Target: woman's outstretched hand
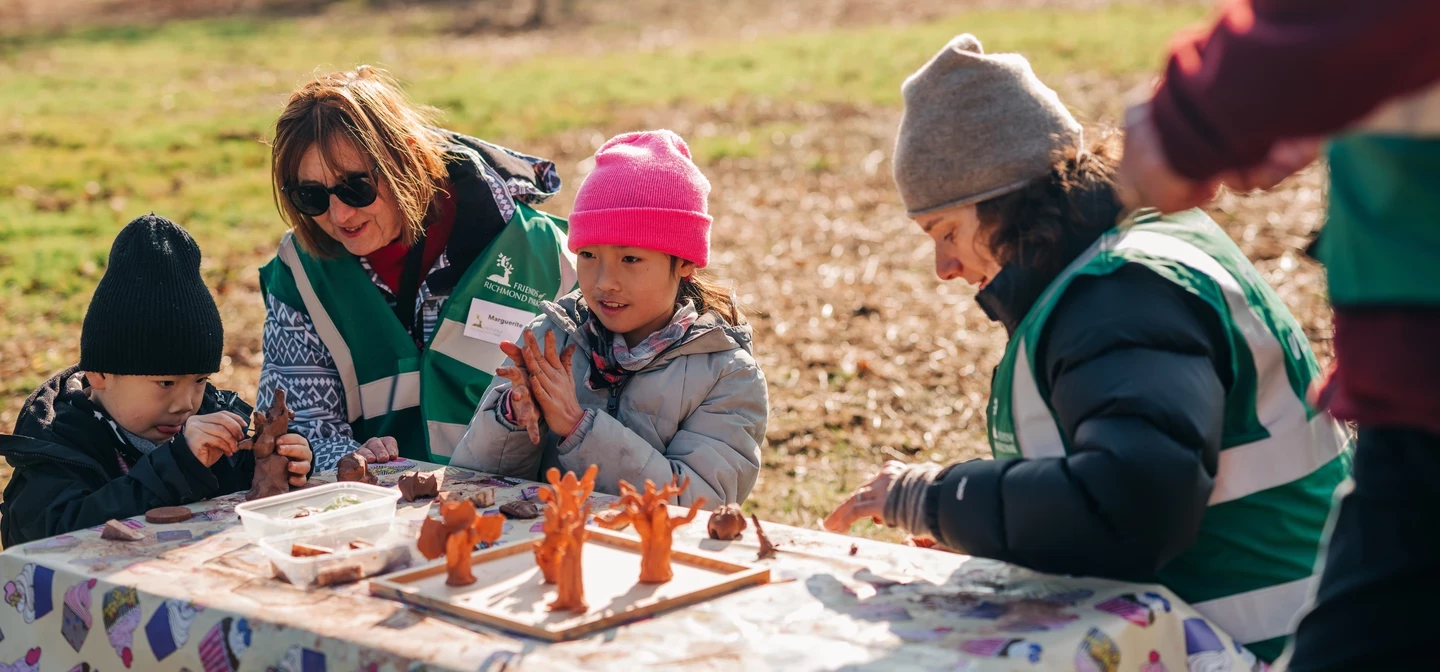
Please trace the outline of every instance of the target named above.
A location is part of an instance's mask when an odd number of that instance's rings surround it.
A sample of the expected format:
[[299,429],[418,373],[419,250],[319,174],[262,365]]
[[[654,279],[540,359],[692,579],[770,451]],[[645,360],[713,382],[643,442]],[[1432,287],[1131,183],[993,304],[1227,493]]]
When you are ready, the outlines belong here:
[[892,460],[885,463],[877,476],[867,483],[860,486],[825,519],[824,523],[825,529],[835,532],[847,532],[855,522],[868,518],[877,524],[884,524],[883,515],[885,503],[890,488],[907,467],[904,463]]

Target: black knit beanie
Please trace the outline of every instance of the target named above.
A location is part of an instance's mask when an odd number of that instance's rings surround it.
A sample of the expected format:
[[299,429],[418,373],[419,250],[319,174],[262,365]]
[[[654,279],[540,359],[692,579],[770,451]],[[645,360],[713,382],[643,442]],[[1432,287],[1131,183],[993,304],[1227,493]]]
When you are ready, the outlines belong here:
[[201,252],[193,239],[182,227],[153,213],[133,220],[117,235],[110,252],[108,264],[87,311],[82,328],[80,370],[93,372],[128,375],[180,375],[216,373],[220,368],[223,348],[223,327],[218,308],[200,275]]

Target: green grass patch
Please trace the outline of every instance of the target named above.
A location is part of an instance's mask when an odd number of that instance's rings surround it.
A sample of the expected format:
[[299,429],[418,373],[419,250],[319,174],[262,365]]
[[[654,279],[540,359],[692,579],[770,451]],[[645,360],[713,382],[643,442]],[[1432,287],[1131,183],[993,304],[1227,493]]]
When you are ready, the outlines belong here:
[[[716,41],[656,52],[579,55],[564,51],[492,60],[482,39],[449,36],[412,19],[407,23],[358,14],[299,19],[227,19],[175,22],[156,28],[94,28],[62,35],[0,38],[0,206],[0,298],[6,325],[27,325],[37,316],[74,324],[103,266],[110,240],[125,220],[152,210],[175,217],[195,233],[207,255],[252,261],[280,229],[267,182],[268,149],[262,144],[289,91],[316,71],[368,63],[390,67],[418,100],[444,109],[451,128],[490,137],[535,138],[578,127],[606,128],[619,111],[656,105],[719,104],[742,97],[792,101],[897,105],[900,82],[958,32],[975,32],[991,51],[1022,51],[1044,76],[1080,71],[1120,74],[1155,68],[1168,34],[1204,11],[1195,6],[1125,4],[1094,10],[990,10],[967,13],[924,25],[782,35],[749,41]],[[762,157],[771,150],[768,138],[783,123],[694,139],[701,162]],[[824,171],[831,160],[821,156],[809,168]],[[15,337],[19,326],[4,326],[0,338]]]

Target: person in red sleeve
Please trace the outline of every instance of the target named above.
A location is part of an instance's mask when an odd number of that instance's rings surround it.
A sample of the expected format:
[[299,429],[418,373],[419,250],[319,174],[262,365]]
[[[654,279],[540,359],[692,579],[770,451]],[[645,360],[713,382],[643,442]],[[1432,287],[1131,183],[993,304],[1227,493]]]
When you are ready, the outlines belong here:
[[1289,670],[1426,669],[1434,665],[1427,644],[1440,630],[1440,621],[1408,608],[1440,594],[1440,540],[1433,532],[1440,520],[1440,502],[1431,479],[1440,471],[1440,286],[1440,42],[1433,33],[1440,24],[1440,3],[1433,0],[1251,0],[1226,3],[1214,27],[1177,38],[1162,84],[1149,102],[1130,110],[1120,182],[1126,205],[1181,210],[1205,203],[1222,183],[1241,190],[1269,188],[1310,161],[1326,136],[1331,185],[1326,226],[1311,251],[1327,268],[1335,319],[1336,368],[1318,397],[1336,416],[1359,424],[1353,489],[1345,498],[1335,521],[1315,606],[1297,627]]

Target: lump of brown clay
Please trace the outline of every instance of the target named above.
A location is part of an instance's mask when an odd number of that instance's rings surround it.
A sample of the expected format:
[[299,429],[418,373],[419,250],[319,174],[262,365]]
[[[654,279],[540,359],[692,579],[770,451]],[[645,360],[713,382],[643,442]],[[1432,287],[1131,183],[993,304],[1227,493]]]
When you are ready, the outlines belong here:
[[710,538],[720,540],[734,540],[739,538],[747,526],[744,516],[738,504],[731,503],[721,507],[713,512],[709,519],[707,527]]
[[399,477],[397,484],[403,498],[408,502],[413,502],[418,499],[438,497],[443,481],[443,470],[436,471],[427,473],[407,472]]
[[188,520],[194,515],[188,508],[184,507],[171,506],[169,507],[157,507],[146,512],[145,516],[146,522],[154,524],[169,524],[183,522]]
[[113,519],[106,522],[102,530],[101,535],[102,539],[121,541],[138,541],[143,539],[145,535],[137,530],[132,529],[121,522]]
[[252,487],[245,497],[249,501],[284,493],[290,490],[289,459],[277,452],[275,445],[275,440],[288,432],[289,423],[293,420],[295,414],[285,403],[286,396],[284,388],[276,388],[271,406],[262,413],[256,410],[254,414],[254,436],[241,442],[239,448],[253,450],[255,461],[255,467]]
[[357,453],[350,453],[341,458],[337,464],[337,482],[359,482],[373,485],[377,483],[377,478],[369,472],[367,460]]
[[490,487],[484,487],[471,496],[470,500],[478,509],[482,509],[494,506],[495,502],[496,488]]
[[499,512],[512,519],[533,519],[538,517],[540,512],[538,505],[534,502],[522,500],[517,500],[506,503],[499,508]]
[[299,543],[292,543],[292,547],[290,553],[291,557],[310,557],[333,554],[333,550],[329,548],[325,547]]
[[363,578],[363,567],[358,563],[346,563],[327,568],[318,572],[316,576],[316,585],[321,586],[328,586],[355,582]]
[[611,530],[622,530],[629,526],[630,521],[626,512],[622,509],[608,509],[595,514],[595,521],[600,527]]
[[755,526],[755,531],[760,545],[756,560],[762,560],[774,557],[777,551],[776,547],[772,544],[768,537],[764,532],[757,517],[752,513],[751,518]]

